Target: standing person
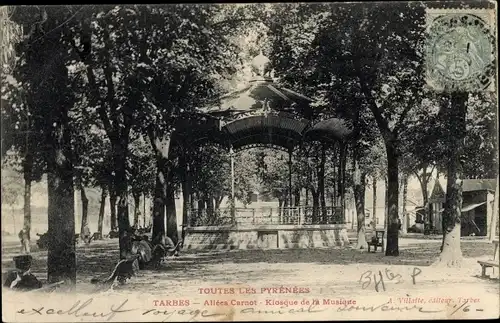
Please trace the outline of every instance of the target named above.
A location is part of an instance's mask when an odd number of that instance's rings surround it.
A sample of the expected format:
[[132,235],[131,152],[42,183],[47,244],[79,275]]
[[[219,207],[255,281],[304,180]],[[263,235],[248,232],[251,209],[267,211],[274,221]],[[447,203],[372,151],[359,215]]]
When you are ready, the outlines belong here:
[[24,228],[22,229],[21,229],[18,235],[19,239],[20,239],[21,247],[20,253],[23,254],[29,254],[30,252],[30,246],[29,237],[27,232]]

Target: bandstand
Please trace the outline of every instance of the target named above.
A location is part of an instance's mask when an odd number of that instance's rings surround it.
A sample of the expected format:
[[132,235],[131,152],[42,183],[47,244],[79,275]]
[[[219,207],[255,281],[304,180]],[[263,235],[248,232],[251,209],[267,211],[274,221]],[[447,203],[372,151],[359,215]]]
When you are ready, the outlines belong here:
[[[340,231],[345,228],[345,217],[344,192],[346,157],[346,146],[353,132],[342,119],[334,118],[323,118],[318,122],[320,111],[311,105],[313,100],[303,95],[279,85],[266,73],[268,59],[261,54],[253,60],[254,78],[242,89],[224,97],[219,107],[211,107],[202,112],[211,120],[204,128],[199,126],[196,135],[190,135],[191,141],[182,143],[193,145],[209,141],[215,142],[226,148],[231,158],[231,186],[230,207],[211,211],[189,208],[186,221],[183,225],[184,249],[263,249],[324,247],[340,245]],[[234,162],[234,154],[241,150],[258,146],[273,147],[288,152],[288,163],[289,169],[288,206],[284,207],[239,208],[235,206]],[[293,152],[307,142],[317,141],[335,148],[339,151],[338,182],[338,192],[334,205],[321,208],[321,214],[316,218],[312,216],[313,206],[297,205],[293,206],[292,181]]]

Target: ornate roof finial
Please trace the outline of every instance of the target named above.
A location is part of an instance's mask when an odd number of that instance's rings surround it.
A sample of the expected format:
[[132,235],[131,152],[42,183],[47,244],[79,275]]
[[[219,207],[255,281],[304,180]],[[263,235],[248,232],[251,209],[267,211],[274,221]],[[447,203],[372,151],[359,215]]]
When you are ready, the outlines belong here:
[[270,60],[264,55],[263,54],[261,49],[260,52],[252,61],[252,65],[251,63],[253,73],[257,76],[265,77],[269,77],[269,73],[270,71],[269,66]]

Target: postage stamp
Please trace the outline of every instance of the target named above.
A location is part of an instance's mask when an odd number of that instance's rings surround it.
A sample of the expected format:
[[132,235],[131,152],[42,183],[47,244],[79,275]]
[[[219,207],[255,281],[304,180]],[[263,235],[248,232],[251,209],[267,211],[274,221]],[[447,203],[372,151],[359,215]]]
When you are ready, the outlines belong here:
[[444,91],[492,91],[496,66],[495,55],[496,48],[495,27],[495,16],[493,10],[479,9],[437,9],[429,8],[426,10],[427,20],[426,67],[427,84],[435,90]]
[[9,322],[341,321],[370,320],[494,319],[500,317],[499,250],[498,109],[496,7],[490,0],[468,1],[383,1],[312,3],[247,3],[0,6],[1,217],[2,321]]

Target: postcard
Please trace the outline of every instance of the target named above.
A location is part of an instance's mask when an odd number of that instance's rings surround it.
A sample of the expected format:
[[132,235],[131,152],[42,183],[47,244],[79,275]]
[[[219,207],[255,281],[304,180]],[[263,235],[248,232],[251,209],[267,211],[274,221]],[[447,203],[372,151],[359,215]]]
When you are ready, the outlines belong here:
[[2,319],[6,322],[107,322],[389,320],[478,319],[499,317],[499,231],[497,3],[482,0],[454,2],[336,2],[324,3],[60,5],[1,6],[1,77]]

